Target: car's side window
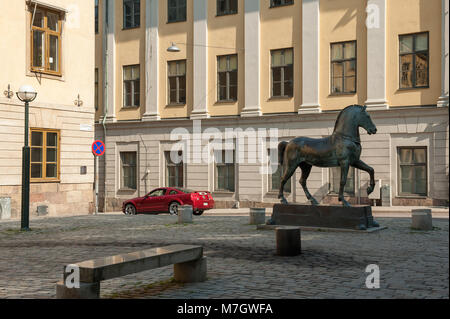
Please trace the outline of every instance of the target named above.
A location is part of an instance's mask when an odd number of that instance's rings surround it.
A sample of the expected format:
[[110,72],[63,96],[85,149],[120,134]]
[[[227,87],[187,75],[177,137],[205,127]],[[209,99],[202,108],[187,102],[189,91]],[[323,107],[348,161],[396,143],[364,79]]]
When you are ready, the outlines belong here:
[[178,192],[174,190],[170,191],[169,195],[178,195]]
[[164,194],[164,190],[158,189],[160,190],[156,190],[151,193],[150,192],[150,197],[154,197],[163,196]]

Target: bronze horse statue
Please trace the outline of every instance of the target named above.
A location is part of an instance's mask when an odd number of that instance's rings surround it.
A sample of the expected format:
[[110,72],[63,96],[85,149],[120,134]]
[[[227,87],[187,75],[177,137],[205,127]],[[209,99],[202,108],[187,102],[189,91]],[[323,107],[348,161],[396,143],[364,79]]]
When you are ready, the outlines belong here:
[[298,137],[288,142],[281,142],[278,147],[279,159],[280,166],[283,167],[284,174],[282,178],[278,197],[284,205],[288,203],[283,193],[285,184],[299,166],[302,171],[300,182],[308,200],[314,205],[319,204],[315,198],[309,193],[306,182],[313,166],[324,167],[341,167],[341,172],[339,194],[339,201],[345,206],[351,206],[344,198],[344,187],[347,181],[348,170],[350,166],[366,171],[370,176],[370,184],[367,190],[368,194],[372,193],[375,186],[374,169],[360,160],[361,150],[359,127],[365,128],[369,135],[376,134],[377,129],[366,109],[366,106],[356,105],[351,105],[342,110],[336,121],[333,134],[327,137],[318,139],[303,137]]

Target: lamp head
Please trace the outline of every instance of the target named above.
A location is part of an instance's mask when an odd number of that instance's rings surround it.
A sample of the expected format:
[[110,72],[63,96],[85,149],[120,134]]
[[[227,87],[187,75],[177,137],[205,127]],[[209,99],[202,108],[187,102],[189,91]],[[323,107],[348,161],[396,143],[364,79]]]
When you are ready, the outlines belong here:
[[180,52],[180,50],[176,45],[176,44],[172,42],[172,45],[166,50],[169,52]]
[[17,93],[17,97],[23,102],[31,102],[36,98],[37,94],[36,90],[31,86],[29,85],[24,85],[20,87],[18,92]]

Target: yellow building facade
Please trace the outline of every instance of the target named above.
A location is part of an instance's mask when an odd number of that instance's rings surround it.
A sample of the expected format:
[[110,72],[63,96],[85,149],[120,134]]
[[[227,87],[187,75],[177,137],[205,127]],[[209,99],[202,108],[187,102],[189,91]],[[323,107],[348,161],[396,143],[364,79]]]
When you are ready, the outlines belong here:
[[47,214],[51,216],[61,216],[71,214],[88,214],[93,212],[93,197],[94,163],[91,147],[94,136],[94,69],[95,65],[94,4],[83,0],[74,0],[69,4],[63,0],[27,1],[0,1],[1,50],[0,56],[0,218],[15,218],[20,216],[21,206],[22,162],[22,148],[24,144],[24,103],[19,100],[16,93],[22,85],[31,85],[37,92],[37,98],[30,103],[29,118],[29,135],[31,150],[30,215]]
[[[152,189],[173,183],[167,153],[177,141],[173,133],[175,129],[185,129],[190,138],[195,136],[195,126],[201,122],[201,132],[215,130],[223,133],[228,129],[253,131],[276,129],[278,142],[298,136],[323,137],[331,134],[339,111],[351,104],[366,105],[378,129],[378,134],[370,137],[362,131],[363,150],[362,159],[375,168],[379,198],[368,198],[366,192],[368,174],[358,171],[353,172],[347,195],[355,203],[366,203],[373,199],[383,205],[445,205],[448,201],[448,2],[443,0],[364,0],[242,0],[236,1],[176,0],[98,0],[98,31],[96,35],[97,109],[95,116],[97,137],[106,140],[107,152],[101,166],[101,190],[105,210],[120,210],[122,199],[144,195]],[[177,186],[211,191],[219,207],[255,205],[269,205],[277,200],[276,186],[280,179],[274,174],[260,174],[261,169],[267,163],[234,162],[225,177],[216,162],[213,153],[201,156],[212,159],[203,163],[187,159],[180,166]],[[336,203],[335,189],[336,175],[332,169],[313,168],[308,186],[323,203]],[[294,202],[307,201],[297,181],[300,177],[298,171],[292,180],[289,199]],[[202,148],[211,146],[211,140],[201,139]],[[415,161],[414,156],[423,152],[427,158]],[[402,154],[411,154],[410,162],[405,162]],[[249,150],[252,142],[244,142],[242,147]]]

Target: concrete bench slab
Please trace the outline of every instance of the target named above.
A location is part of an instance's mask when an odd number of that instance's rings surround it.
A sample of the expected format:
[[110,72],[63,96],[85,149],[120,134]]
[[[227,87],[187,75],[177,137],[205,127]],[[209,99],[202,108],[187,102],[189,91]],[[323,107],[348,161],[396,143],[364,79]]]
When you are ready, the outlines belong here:
[[88,283],[92,283],[119,277],[134,273],[157,268],[173,264],[183,263],[200,259],[203,255],[203,247],[199,246],[185,245],[172,245],[167,247],[156,248],[124,254],[96,259],[82,262],[75,264],[79,267],[80,273],[80,282]]

